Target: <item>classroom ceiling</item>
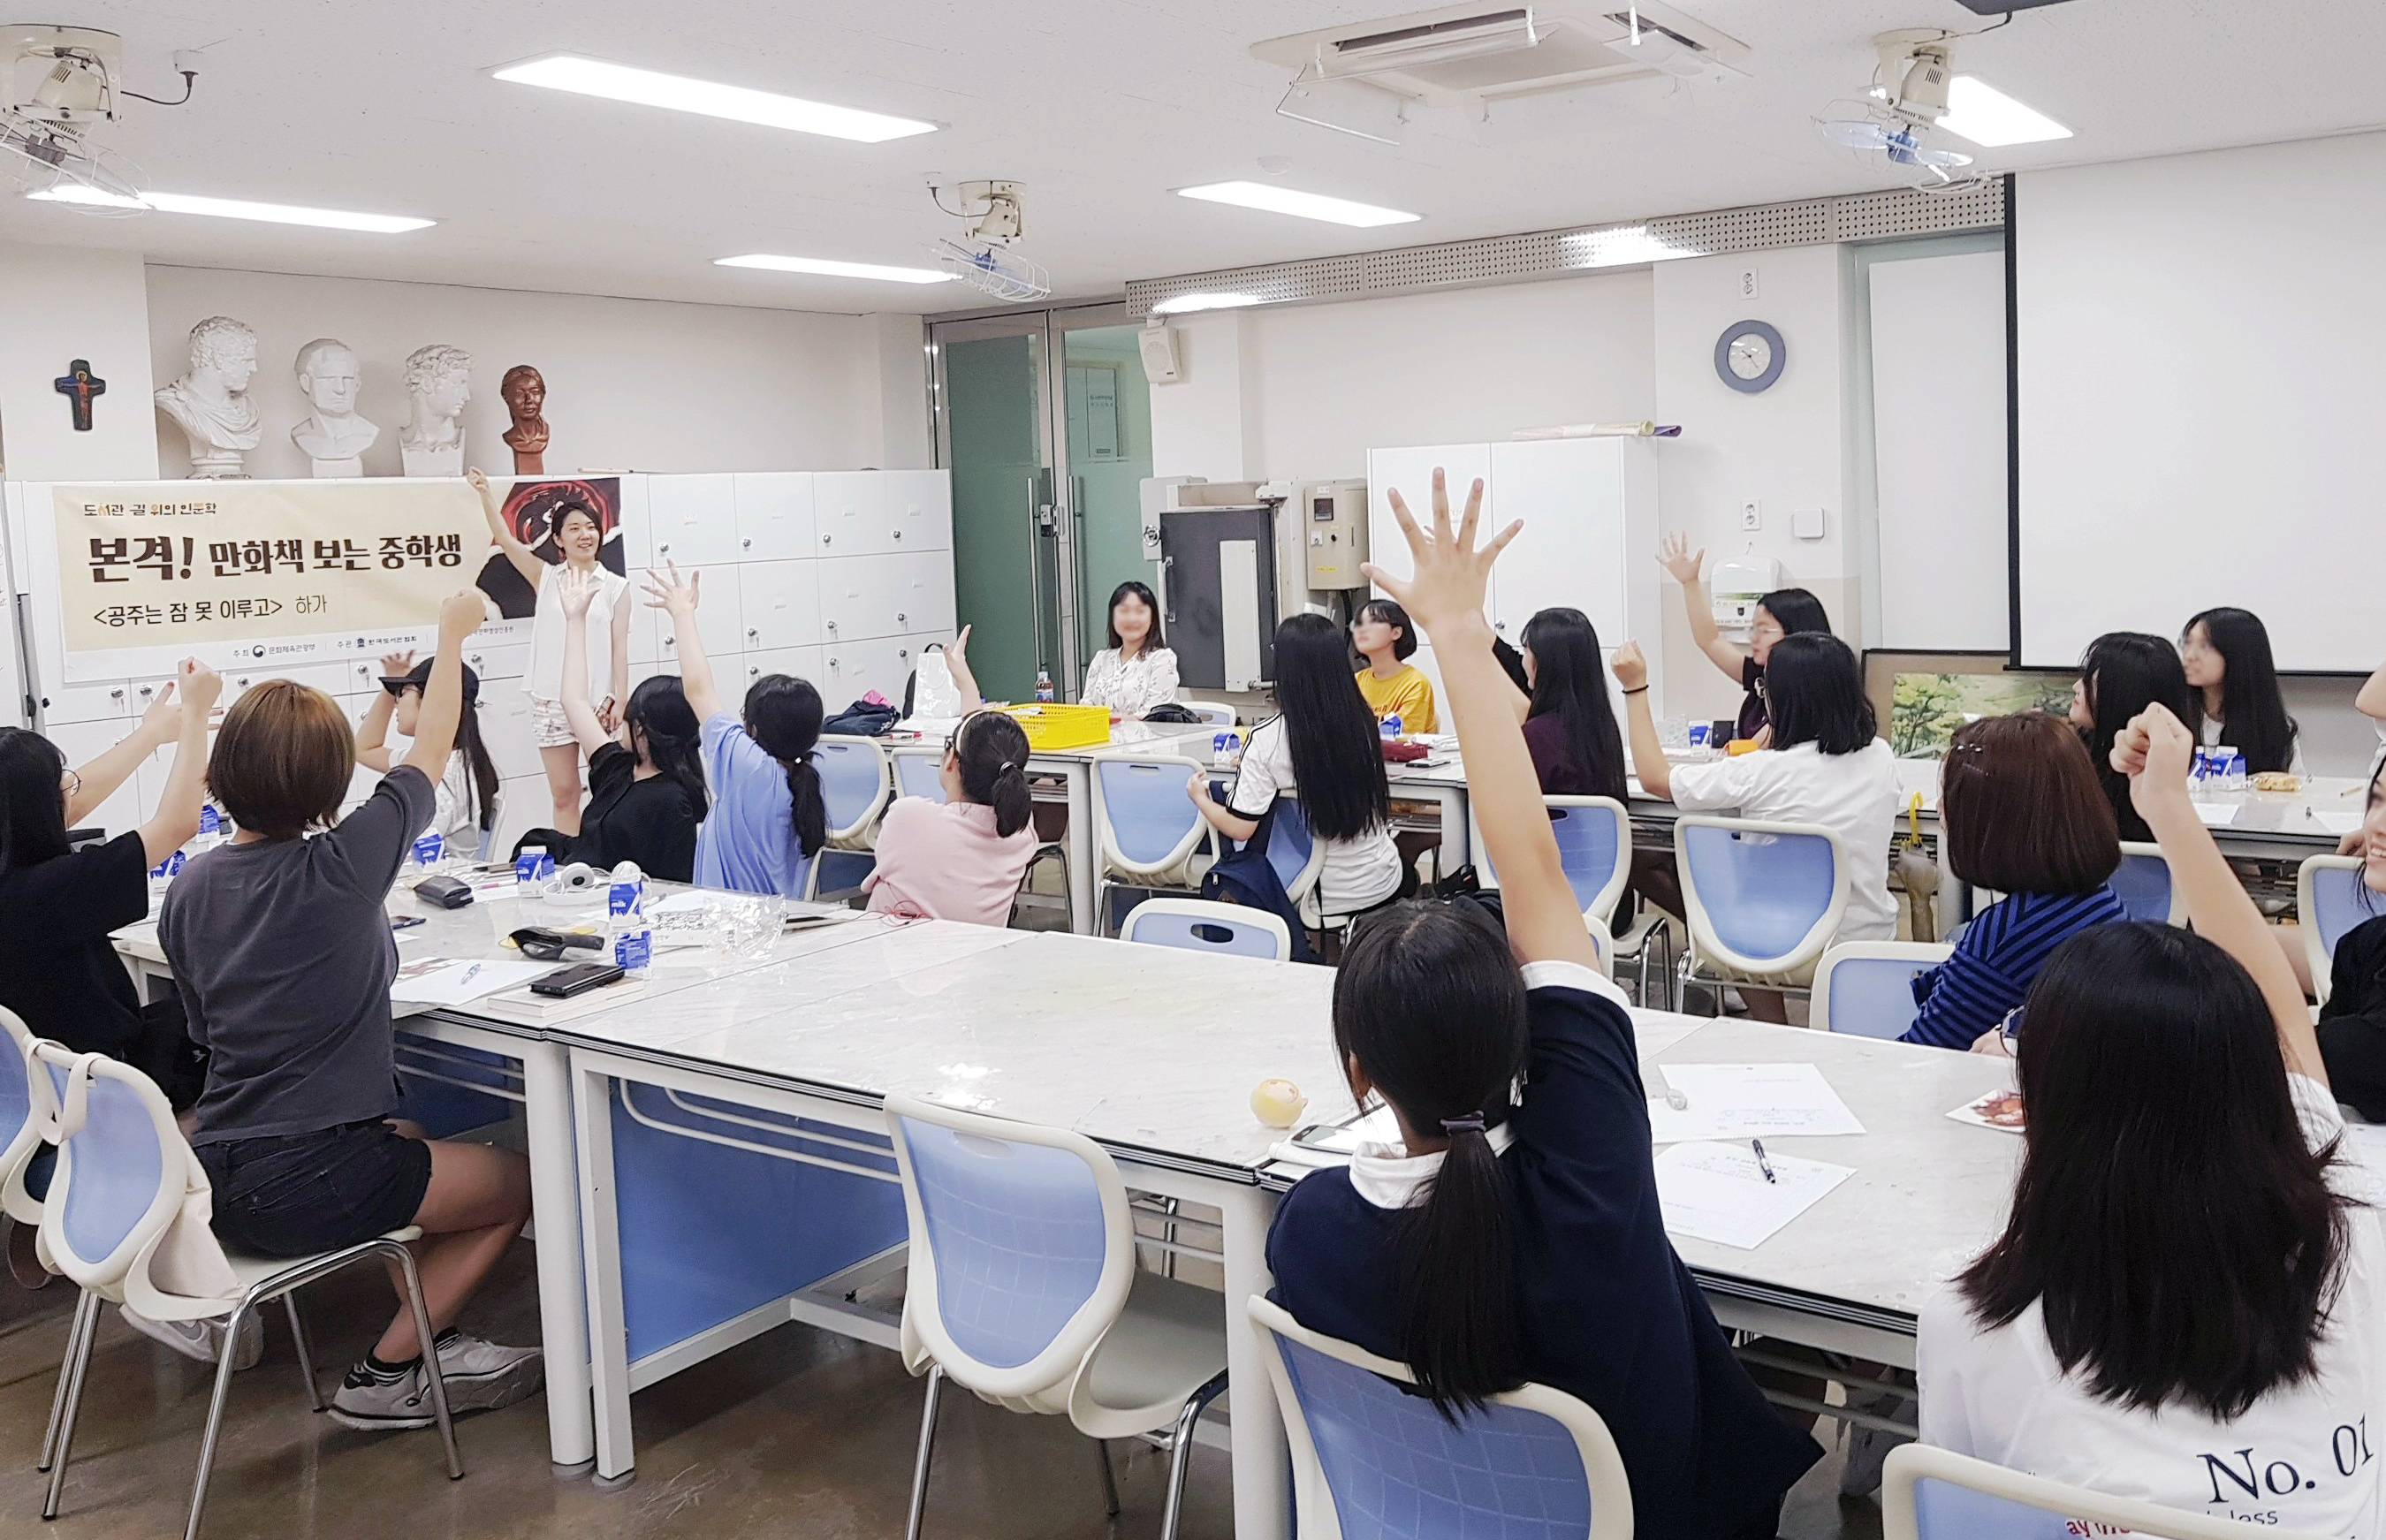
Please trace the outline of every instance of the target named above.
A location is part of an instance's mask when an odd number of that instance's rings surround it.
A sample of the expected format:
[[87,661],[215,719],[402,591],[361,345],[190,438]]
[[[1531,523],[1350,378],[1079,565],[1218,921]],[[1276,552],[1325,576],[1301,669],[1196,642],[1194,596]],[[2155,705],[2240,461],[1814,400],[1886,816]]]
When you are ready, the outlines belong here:
[[[0,196],[0,239],[134,250],[166,263],[849,312],[968,308],[978,297],[956,284],[910,286],[717,268],[713,257],[760,251],[895,265],[927,265],[924,245],[954,224],[929,206],[925,178],[1011,178],[1027,183],[1025,254],[1045,265],[1062,296],[1114,295],[1128,278],[1901,185],[1883,166],[1823,143],[1809,120],[1870,81],[1870,36],[1891,27],[1989,25],[1955,0],[1687,0],[1680,8],[1749,45],[1748,79],[1728,82],[1635,81],[1495,110],[1486,124],[1451,110],[1422,112],[1399,147],[1355,139],[1275,116],[1287,76],[1250,57],[1250,44],[1287,32],[1398,14],[1409,0],[706,0],[665,8],[632,0],[418,0],[397,6],[278,0],[69,3],[19,15],[107,29],[127,37],[132,88],[173,96],[172,50],[207,48],[195,101],[180,109],[139,104],[104,133],[157,190],[433,217],[435,228],[396,236],[343,233],[158,213],[110,219]],[[1958,45],[1957,65],[2076,129],[2068,142],[1978,153],[1990,172],[2291,139],[2386,124],[2373,62],[2386,52],[2386,6],[2370,0],[2070,0]],[[945,123],[939,132],[866,145],[500,83],[485,71],[532,56],[564,51]],[[1172,188],[1240,178],[1413,209],[1422,221],[1368,232],[1174,197]]]

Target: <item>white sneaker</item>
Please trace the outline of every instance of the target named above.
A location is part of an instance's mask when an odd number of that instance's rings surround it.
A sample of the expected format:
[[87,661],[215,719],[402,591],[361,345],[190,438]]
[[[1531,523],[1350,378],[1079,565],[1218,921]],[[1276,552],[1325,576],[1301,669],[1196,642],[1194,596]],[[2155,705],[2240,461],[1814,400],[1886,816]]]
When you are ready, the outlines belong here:
[[[219,1361],[224,1332],[221,1319],[182,1321],[155,1321],[120,1305],[119,1314],[131,1328],[200,1363],[213,1365]],[[262,1317],[254,1309],[245,1316],[233,1355],[234,1371],[246,1371],[258,1361],[262,1348]]]
[[[452,1331],[437,1340],[437,1355],[451,1415],[510,1406],[534,1393],[543,1383],[543,1357],[538,1349],[502,1346]],[[435,1423],[428,1382],[419,1361],[400,1370],[381,1371],[363,1362],[352,1366],[328,1409],[331,1416],[345,1426],[365,1430],[422,1428]]]
[[360,1361],[351,1367],[327,1409],[329,1416],[343,1426],[367,1431],[432,1427],[436,1421],[419,1359],[399,1370],[382,1372]]

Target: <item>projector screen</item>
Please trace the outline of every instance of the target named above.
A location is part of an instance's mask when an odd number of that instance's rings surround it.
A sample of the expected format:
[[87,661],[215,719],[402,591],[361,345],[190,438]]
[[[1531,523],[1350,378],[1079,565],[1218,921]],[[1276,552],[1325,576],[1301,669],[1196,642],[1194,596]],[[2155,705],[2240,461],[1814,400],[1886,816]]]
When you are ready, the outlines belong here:
[[2216,605],[2241,605],[2264,618],[2283,670],[2367,672],[2386,657],[2386,610],[2377,578],[2386,528],[2386,133],[2018,175],[2013,203],[2018,454],[2015,657],[2023,667],[2068,668],[2095,634],[2128,629],[2175,638],[2189,615]]

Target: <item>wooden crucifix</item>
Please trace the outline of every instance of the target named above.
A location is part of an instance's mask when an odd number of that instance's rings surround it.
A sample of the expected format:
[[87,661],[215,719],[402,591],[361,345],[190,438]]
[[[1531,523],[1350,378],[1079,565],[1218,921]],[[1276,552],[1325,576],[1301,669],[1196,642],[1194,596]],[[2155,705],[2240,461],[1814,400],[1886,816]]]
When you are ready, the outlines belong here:
[[87,360],[78,358],[71,360],[69,373],[54,381],[54,391],[69,398],[73,430],[77,432],[93,431],[93,399],[106,392],[107,382],[94,374]]

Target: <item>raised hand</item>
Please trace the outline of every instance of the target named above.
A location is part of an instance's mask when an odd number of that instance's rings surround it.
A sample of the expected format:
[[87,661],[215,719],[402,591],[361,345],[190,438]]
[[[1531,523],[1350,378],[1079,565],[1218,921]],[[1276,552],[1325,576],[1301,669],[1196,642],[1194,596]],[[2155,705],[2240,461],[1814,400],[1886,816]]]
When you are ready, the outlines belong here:
[[1687,536],[1678,531],[1662,536],[1657,559],[1677,582],[1687,587],[1693,585],[1699,581],[1705,554],[1703,548],[1692,553],[1689,548]]
[[648,596],[648,607],[664,610],[676,620],[684,620],[695,615],[700,604],[700,571],[682,575],[672,560],[662,574],[649,570],[645,578],[645,589]]
[[1427,632],[1481,618],[1489,572],[1499,555],[1522,529],[1521,521],[1513,522],[1484,546],[1475,545],[1484,489],[1481,480],[1474,481],[1458,525],[1453,530],[1444,471],[1437,467],[1432,479],[1433,524],[1430,532],[1421,529],[1397,488],[1389,493],[1392,509],[1413,558],[1413,575],[1404,581],[1392,577],[1374,563],[1363,565],[1363,573],[1396,599]]
[[467,588],[458,591],[443,602],[440,616],[440,631],[443,648],[459,645],[478,630],[485,618],[485,606],[482,595],[477,590]]
[[469,468],[465,473],[465,480],[475,491],[486,495],[490,489],[490,484],[483,472],[477,468]]
[[185,658],[180,668],[176,682],[167,686],[170,692],[179,684],[183,708],[203,713],[208,712],[220,695],[222,680],[216,670],[194,658]]
[[410,649],[384,654],[381,660],[381,677],[392,679],[402,678],[411,671],[415,663],[415,655]]
[[2141,814],[2149,817],[2171,800],[2187,801],[2187,785],[2197,739],[2168,708],[2157,703],[2150,705],[2116,736],[2110,758],[2113,769],[2129,777],[2131,801]]
[[559,571],[556,582],[556,591],[567,620],[579,620],[586,617],[600,588],[600,580],[595,572],[580,572],[567,568]]
[[[179,734],[184,704],[177,697],[177,682],[170,681],[160,688],[157,696],[143,713],[140,730],[157,743],[170,742]],[[184,667],[191,667],[190,661],[186,659]]]
[[1626,691],[1637,690],[1646,685],[1648,674],[1646,661],[1637,643],[1627,642],[1615,650],[1610,666],[1620,686]]

